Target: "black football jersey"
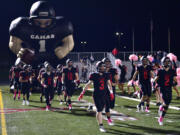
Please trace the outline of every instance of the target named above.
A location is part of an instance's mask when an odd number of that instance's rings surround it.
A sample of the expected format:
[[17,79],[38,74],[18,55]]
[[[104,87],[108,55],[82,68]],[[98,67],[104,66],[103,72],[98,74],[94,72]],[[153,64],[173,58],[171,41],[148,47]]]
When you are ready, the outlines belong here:
[[115,77],[114,79],[115,75],[118,75],[118,73],[117,69],[113,68],[110,68],[108,72],[109,73],[110,81],[113,83],[115,83]]
[[29,80],[30,75],[29,72],[25,71],[21,71],[19,74],[20,78],[21,76],[23,80]]
[[43,72],[42,74],[42,78],[44,78],[44,84],[49,86],[53,86],[54,82],[54,73],[51,72],[50,76],[49,74],[48,76],[47,72]]
[[69,70],[68,67],[64,67],[66,68],[63,68],[63,72],[65,75],[65,77],[64,82],[68,84],[69,83],[73,82],[76,78],[75,77],[75,73],[77,73],[77,69],[73,67]]
[[103,75],[101,75],[98,73],[92,73],[90,76],[89,80],[93,81],[94,89],[94,95],[105,96],[107,93],[108,88],[108,84],[107,81],[110,80],[109,75],[108,73],[103,73]]
[[145,69],[143,65],[141,65],[137,67],[137,71],[139,72],[139,77],[138,75],[139,81],[140,83],[144,83],[145,82],[150,81],[151,76],[150,73],[152,69],[150,65],[147,65]]
[[13,69],[14,75],[14,79],[19,79],[19,75],[22,70],[22,69],[18,67],[14,67]]
[[173,83],[173,80],[174,76],[178,76],[176,75],[176,71],[172,69],[170,69],[167,71],[164,69],[160,69],[158,72],[157,76],[159,77],[158,82],[159,86],[162,87],[172,87]]
[[60,71],[56,71],[56,77],[58,77],[57,81],[58,79],[58,83],[61,83],[62,81],[62,72]]
[[[73,32],[73,28],[72,24],[63,17],[56,17],[51,27],[46,30],[42,30],[42,29],[31,24],[28,17],[20,17],[12,21],[9,29],[9,33],[12,37],[13,36],[20,38],[23,42],[22,47],[25,48],[29,48],[33,50],[37,53],[40,53],[44,55],[44,57],[47,52],[51,57],[48,57],[47,60],[54,64],[58,59],[54,53],[54,49],[63,44],[61,42],[64,37],[65,37],[72,34]],[[43,62],[46,60],[42,61]]]

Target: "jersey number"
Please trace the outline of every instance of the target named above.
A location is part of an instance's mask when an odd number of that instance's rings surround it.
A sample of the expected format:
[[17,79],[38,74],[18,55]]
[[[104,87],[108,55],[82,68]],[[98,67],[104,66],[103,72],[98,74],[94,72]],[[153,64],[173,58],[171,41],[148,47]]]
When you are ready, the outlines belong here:
[[46,52],[46,48],[45,47],[46,41],[45,40],[41,40],[39,41],[40,47],[39,52]]
[[102,90],[104,90],[104,79],[101,79],[100,81],[100,85],[99,89]]
[[67,76],[68,78],[68,80],[73,80],[73,76],[71,72],[68,72]]
[[165,86],[169,86],[170,79],[168,75],[166,75],[165,78]]
[[148,72],[146,71],[144,71],[144,79],[147,80],[148,78]]
[[51,84],[52,79],[50,78],[48,78],[48,85],[52,85]]

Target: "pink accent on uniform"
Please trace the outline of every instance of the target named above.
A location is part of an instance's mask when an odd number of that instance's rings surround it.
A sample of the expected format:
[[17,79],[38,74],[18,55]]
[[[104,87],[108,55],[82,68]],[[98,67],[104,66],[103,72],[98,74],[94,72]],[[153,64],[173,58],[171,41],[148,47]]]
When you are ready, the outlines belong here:
[[112,123],[113,122],[111,118],[109,118],[108,121],[108,123]]
[[154,58],[152,55],[148,55],[147,57],[150,62],[151,62],[155,59]]
[[166,56],[169,57],[171,61],[175,61],[176,63],[177,59],[177,56],[172,53],[170,53]]
[[129,60],[132,61],[133,60],[134,61],[138,61],[138,56],[134,54],[132,54],[129,56]]
[[116,59],[115,61],[115,65],[118,66],[122,64],[122,61],[120,59]]
[[14,97],[16,97],[16,92],[14,92]]
[[163,117],[161,116],[160,115],[159,122],[163,122]]
[[159,109],[161,111],[165,110],[164,109],[163,106],[160,106]]
[[149,107],[146,107],[145,112],[149,112]]
[[22,92],[18,91],[18,97],[20,97],[21,93]]

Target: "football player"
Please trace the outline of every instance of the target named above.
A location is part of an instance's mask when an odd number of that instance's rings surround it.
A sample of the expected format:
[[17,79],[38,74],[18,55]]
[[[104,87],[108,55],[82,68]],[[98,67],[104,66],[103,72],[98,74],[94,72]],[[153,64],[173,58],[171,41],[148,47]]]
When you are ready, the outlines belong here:
[[[96,114],[96,118],[99,125],[99,130],[102,132],[106,132],[106,131],[103,126],[102,119],[102,112],[105,106],[109,101],[108,90],[110,93],[111,100],[114,100],[114,97],[112,88],[110,80],[109,75],[108,73],[105,73],[105,66],[103,62],[102,61],[98,61],[96,65],[97,69],[98,72],[94,73],[91,74],[88,82],[85,86],[78,99],[79,100],[81,100],[82,99],[85,92],[92,83],[93,83],[94,87],[93,95],[93,99],[96,107],[97,112]],[[108,120],[108,123],[110,125],[109,123],[111,123],[113,122]],[[114,124],[110,124],[112,125]]]
[[[21,60],[27,64],[31,64],[36,66],[38,64],[42,63],[47,60],[48,61],[54,65],[58,65],[56,64],[60,62],[58,60],[62,59],[72,50],[74,46],[73,35],[73,27],[70,21],[68,21],[65,17],[61,16],[56,17],[55,11],[53,7],[46,1],[38,1],[33,4],[30,10],[30,16],[28,17],[19,17],[11,22],[10,28],[9,29],[10,37],[9,46],[10,50],[18,56]],[[28,55],[26,54],[31,53]]]
[[18,99],[20,99],[21,92],[21,88],[19,80],[19,74],[22,70],[22,65],[20,62],[18,65],[13,68],[13,73],[12,74],[13,80],[14,90],[14,94],[13,98],[15,101],[17,92],[18,90]]
[[68,99],[69,110],[72,110],[71,99],[72,96],[74,92],[75,88],[75,86],[79,84],[80,83],[79,78],[79,77],[78,73],[77,68],[73,67],[73,63],[71,59],[67,59],[66,62],[67,67],[64,67],[63,69],[62,78],[62,82],[63,88],[65,88]]
[[49,110],[51,106],[51,101],[53,100],[54,96],[54,73],[52,72],[52,68],[50,64],[48,63],[46,63],[45,66],[45,72],[42,73],[41,83],[44,88],[45,95],[46,101],[46,111],[50,111]]
[[141,89],[142,93],[141,101],[137,107],[137,112],[141,111],[140,110],[140,108],[143,113],[144,109],[144,103],[146,100],[146,107],[145,111],[148,112],[150,112],[149,109],[150,100],[152,87],[151,86],[151,77],[154,78],[154,73],[153,75],[152,69],[150,65],[148,65],[148,61],[147,57],[143,56],[141,59],[141,62],[142,64],[138,66],[136,71],[135,72],[133,77],[133,81],[135,81],[137,75],[139,75],[138,80],[139,78],[139,85]]
[[154,81],[157,82],[160,88],[160,93],[161,91],[163,102],[163,106],[162,104],[159,108],[159,116],[160,116],[158,120],[159,124],[159,125],[163,125],[163,118],[164,118],[172,99],[172,90],[173,84],[177,82],[176,78],[177,74],[176,76],[176,71],[171,68],[170,65],[170,58],[166,57],[164,57],[162,61],[163,65],[163,68],[159,70],[157,76]]
[[[129,80],[130,84],[128,83],[130,85],[127,85],[128,93],[130,95],[131,95],[130,90],[130,86],[132,86],[134,90],[134,94],[136,93],[136,88],[135,83],[131,81],[136,70],[136,63],[135,65],[133,60],[131,60],[131,64],[132,68],[131,75],[129,79],[130,81]],[[136,79],[134,80],[137,80],[137,76]],[[136,95],[132,95],[134,96]]]
[[[117,69],[113,68],[110,60],[108,59],[110,58],[105,58],[101,61],[105,64],[106,70],[106,71],[109,75],[110,77],[110,81],[111,83],[114,96],[114,100],[112,102],[110,99],[110,108],[113,109],[115,105],[115,99],[116,89],[115,88],[118,83],[119,78]],[[110,92],[109,95],[110,97]]]
[[61,97],[62,89],[62,73],[63,65],[59,64],[57,65],[57,69],[55,77],[56,86],[59,99],[61,105],[63,102],[63,101]]
[[[23,72],[22,70],[19,74],[20,78],[19,76],[19,81],[21,84],[21,88],[23,95],[23,101],[22,105],[29,105],[29,88],[30,90],[29,83],[29,79],[30,77],[28,69],[28,65],[24,65],[23,68]],[[25,97],[26,95],[26,99],[25,101]]]
[[127,72],[127,67],[124,65],[119,64],[119,68],[121,71],[120,75],[119,80],[118,86],[121,91],[122,89],[122,95],[126,94],[125,93],[124,88],[124,84],[126,81],[126,77],[125,79]]

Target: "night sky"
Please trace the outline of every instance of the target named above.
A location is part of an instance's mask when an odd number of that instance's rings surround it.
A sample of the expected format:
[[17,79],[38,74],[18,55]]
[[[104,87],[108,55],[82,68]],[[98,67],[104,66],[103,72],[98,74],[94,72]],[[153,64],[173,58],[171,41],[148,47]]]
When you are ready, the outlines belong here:
[[[112,51],[113,47],[118,47],[122,51],[132,51],[132,29],[134,26],[135,32],[135,51],[150,51],[150,21],[152,16],[154,24],[153,31],[154,47],[154,51],[162,50],[163,51],[168,51],[168,27],[171,31],[171,51],[177,55],[178,53],[180,42],[180,1],[178,0],[49,0],[53,4],[56,11],[56,15],[63,16],[67,18],[73,23],[74,27],[74,31],[75,47],[73,51],[84,51],[88,52],[93,51],[93,52],[100,51]],[[6,0],[1,2],[0,15],[1,20],[0,22],[1,32],[0,30],[1,38],[1,59],[11,58],[12,54],[8,51],[9,33],[8,33],[10,22],[14,19],[20,16],[29,16],[29,10],[32,4],[36,0]],[[121,37],[120,44],[118,44],[118,40],[116,36],[115,37],[115,32],[121,32],[125,34]],[[80,41],[87,41],[87,44],[84,48]],[[126,49],[123,47],[126,46]]]

